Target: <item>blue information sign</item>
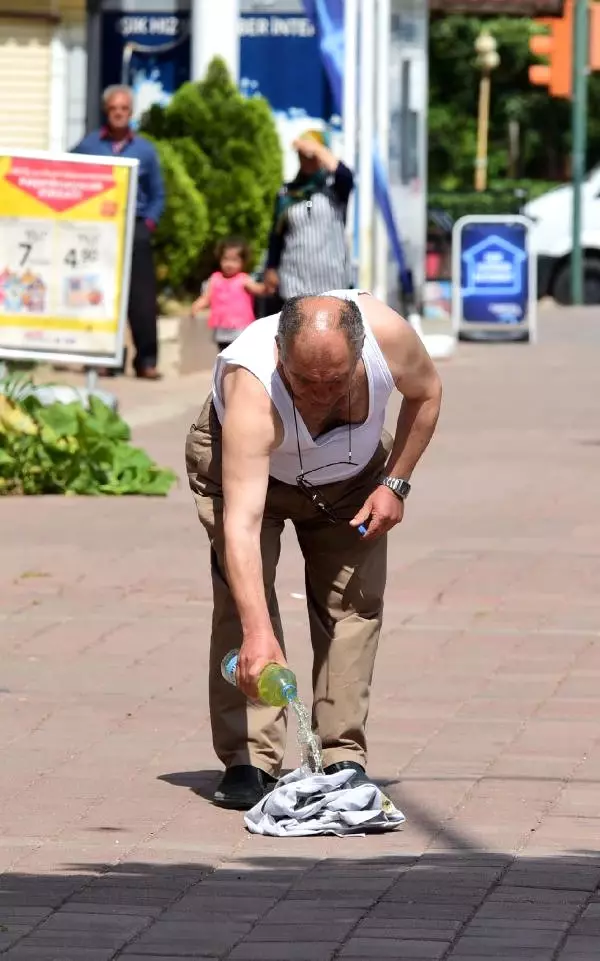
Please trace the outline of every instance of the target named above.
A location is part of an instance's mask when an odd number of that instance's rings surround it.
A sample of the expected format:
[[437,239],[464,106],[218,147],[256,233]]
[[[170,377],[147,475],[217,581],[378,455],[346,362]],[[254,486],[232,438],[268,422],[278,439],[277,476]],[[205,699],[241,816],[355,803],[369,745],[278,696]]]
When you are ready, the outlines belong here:
[[464,337],[483,335],[487,339],[530,339],[530,335],[535,333],[535,278],[529,246],[529,222],[524,217],[507,215],[506,217],[490,216],[464,217],[455,224],[453,234],[453,310],[455,331]]

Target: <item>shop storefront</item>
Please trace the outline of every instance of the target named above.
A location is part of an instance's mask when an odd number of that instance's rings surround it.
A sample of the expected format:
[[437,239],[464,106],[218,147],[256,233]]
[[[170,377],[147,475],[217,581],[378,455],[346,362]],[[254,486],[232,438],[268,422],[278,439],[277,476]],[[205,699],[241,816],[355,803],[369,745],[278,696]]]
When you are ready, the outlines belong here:
[[4,91],[3,106],[0,116],[0,144],[13,148],[63,150],[83,134],[85,125],[85,0],[9,0],[2,7],[0,14],[0,88]]

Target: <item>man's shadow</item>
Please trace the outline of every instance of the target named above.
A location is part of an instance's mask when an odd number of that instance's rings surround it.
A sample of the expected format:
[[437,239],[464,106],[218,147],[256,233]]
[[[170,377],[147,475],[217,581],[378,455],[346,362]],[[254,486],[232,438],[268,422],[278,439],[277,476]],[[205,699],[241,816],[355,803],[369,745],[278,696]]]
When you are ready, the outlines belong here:
[[[223,770],[211,769],[203,769],[205,770],[166,773],[158,776],[157,779],[176,787],[186,788],[196,795],[206,800],[212,801],[214,792],[223,775]],[[383,779],[375,776],[372,781],[385,791],[388,786],[395,786],[398,782],[394,779]],[[282,768],[281,776],[289,772],[291,768]]]
[[190,790],[195,794],[207,800],[212,800],[215,790],[223,775],[223,771],[215,769],[209,769],[205,770],[168,773],[159,775],[157,779],[174,786],[186,788]]

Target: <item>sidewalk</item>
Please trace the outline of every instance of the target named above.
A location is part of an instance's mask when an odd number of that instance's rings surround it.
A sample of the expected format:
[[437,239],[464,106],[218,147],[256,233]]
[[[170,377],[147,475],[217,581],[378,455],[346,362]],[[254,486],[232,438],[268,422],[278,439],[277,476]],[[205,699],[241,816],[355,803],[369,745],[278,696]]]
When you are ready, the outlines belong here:
[[[408,817],[403,830],[379,837],[270,840],[248,835],[240,813],[217,810],[208,800],[220,774],[211,746],[205,689],[211,609],[206,545],[183,476],[183,439],[210,386],[206,371],[171,385],[113,381],[138,442],[182,475],[181,485],[166,499],[0,499],[0,761],[0,956],[8,961],[200,961],[327,961],[338,959],[425,961],[595,961],[600,953],[600,855],[598,848],[600,757],[600,425],[598,417],[600,322],[591,311],[543,314],[540,346],[461,345],[457,357],[442,366],[446,397],[438,435],[418,470],[403,526],[391,537],[386,616],[372,697],[369,770]],[[310,669],[301,560],[292,535],[286,534],[277,587],[291,661],[307,693]],[[296,767],[297,755],[292,727],[286,763]]]

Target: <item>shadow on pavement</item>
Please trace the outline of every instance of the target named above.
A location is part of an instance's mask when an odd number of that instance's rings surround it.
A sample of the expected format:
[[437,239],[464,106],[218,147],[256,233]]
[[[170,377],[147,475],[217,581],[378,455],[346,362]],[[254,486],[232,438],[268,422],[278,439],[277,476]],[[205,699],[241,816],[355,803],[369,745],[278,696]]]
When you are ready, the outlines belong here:
[[210,769],[185,772],[177,772],[160,775],[157,779],[174,786],[186,788],[190,790],[195,794],[207,800],[211,800],[214,792],[223,775],[223,770]]
[[[405,814],[410,823],[431,837],[442,833],[448,846],[456,851],[473,850],[473,844],[463,833],[454,830],[447,822],[442,828],[437,820],[420,806],[403,797],[400,781],[375,778],[373,780]],[[212,770],[200,770],[196,771],[168,773],[160,776],[157,779],[174,786],[186,788],[206,800],[212,801],[213,794],[222,776],[222,771]]]
[[133,961],[184,958],[293,961],[328,961],[340,957],[373,961],[378,958],[473,959],[493,956],[508,961],[594,961],[600,947],[600,855],[582,851],[566,856],[527,859],[478,851],[450,853],[361,857],[361,840],[339,840],[339,856],[322,858],[316,843],[314,858],[303,841],[304,856],[297,856],[297,841],[283,842],[289,853],[281,855],[282,842],[256,838],[260,854],[215,868],[202,862],[94,864],[60,865],[56,873],[43,875],[5,874],[0,880],[0,953],[10,961],[105,961],[118,956]]

